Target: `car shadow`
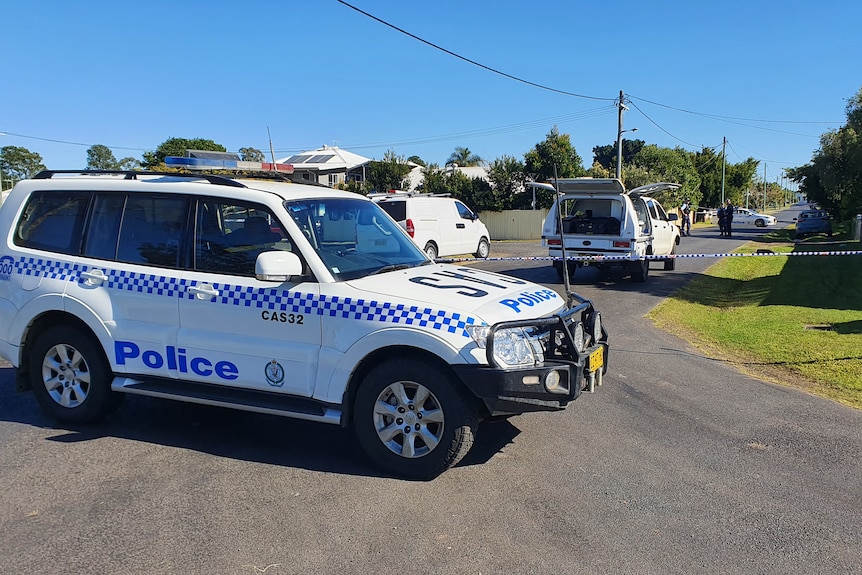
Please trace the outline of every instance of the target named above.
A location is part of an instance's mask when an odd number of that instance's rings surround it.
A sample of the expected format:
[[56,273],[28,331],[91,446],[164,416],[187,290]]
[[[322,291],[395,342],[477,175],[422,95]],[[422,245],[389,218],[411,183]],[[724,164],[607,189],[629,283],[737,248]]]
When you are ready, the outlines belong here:
[[[189,450],[230,459],[337,474],[400,479],[376,467],[365,455],[352,430],[332,425],[222,408],[128,394],[119,409],[98,424],[76,426],[56,423],[42,413],[31,393],[16,391],[14,385],[14,368],[0,368],[0,421],[13,422],[53,431],[45,440],[57,443],[74,443],[89,442],[105,438],[115,438]],[[508,421],[481,424],[473,448],[457,466],[478,465],[489,461],[521,432]]]

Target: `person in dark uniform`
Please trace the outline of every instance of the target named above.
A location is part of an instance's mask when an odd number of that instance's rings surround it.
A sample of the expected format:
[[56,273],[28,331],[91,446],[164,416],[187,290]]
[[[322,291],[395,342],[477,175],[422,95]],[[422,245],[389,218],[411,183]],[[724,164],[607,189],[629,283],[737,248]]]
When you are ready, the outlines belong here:
[[725,237],[732,237],[732,223],[734,211],[735,208],[730,199],[727,199],[726,203],[725,212],[725,225],[724,229],[725,233]]
[[719,229],[720,233],[720,237],[725,236],[725,231],[726,219],[724,206],[720,206],[717,210],[717,216]]

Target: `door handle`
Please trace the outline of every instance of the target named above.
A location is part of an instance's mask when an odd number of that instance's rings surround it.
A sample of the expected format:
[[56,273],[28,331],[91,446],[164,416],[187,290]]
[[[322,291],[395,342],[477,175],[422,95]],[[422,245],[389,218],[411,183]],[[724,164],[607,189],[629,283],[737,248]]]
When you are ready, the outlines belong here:
[[82,272],[80,277],[84,280],[85,285],[90,286],[96,286],[100,285],[105,282],[108,278],[104,271],[97,268],[95,268],[90,270]]
[[205,283],[194,286],[191,286],[188,290],[188,292],[194,294],[195,298],[199,300],[211,300],[219,296],[220,292],[210,285]]
[[456,228],[460,229],[464,229],[465,228],[465,224],[461,223],[456,223]]

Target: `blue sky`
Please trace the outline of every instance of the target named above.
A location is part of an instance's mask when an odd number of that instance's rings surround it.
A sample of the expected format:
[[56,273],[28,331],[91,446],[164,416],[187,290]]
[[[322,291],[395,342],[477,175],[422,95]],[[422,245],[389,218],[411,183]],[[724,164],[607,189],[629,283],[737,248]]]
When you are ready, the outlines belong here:
[[527,85],[471,64],[389,28],[335,0],[235,2],[96,1],[78,2],[32,0],[6,3],[1,11],[3,52],[0,67],[0,146],[22,146],[40,154],[49,169],[83,169],[89,145],[106,144],[117,157],[137,157],[171,137],[213,139],[233,152],[248,145],[269,153],[268,128],[277,157],[332,144],[377,160],[388,150],[442,165],[456,147],[465,147],[489,161],[505,155],[521,158],[556,125],[572,142],[588,167],[594,146],[613,144],[618,129],[615,102],[621,89],[634,102],[624,117],[624,128],[639,128],[631,137],[656,145],[698,150],[703,146],[719,148],[725,136],[730,163],[752,157],[766,164],[767,180],[776,181],[784,168],[806,164],[818,146],[821,133],[844,125],[846,101],[862,88],[862,36],[858,33],[862,4],[854,0],[790,1],[728,0],[724,2],[535,0],[531,2],[447,0],[349,0],[351,4],[417,36],[489,68],[578,97]]

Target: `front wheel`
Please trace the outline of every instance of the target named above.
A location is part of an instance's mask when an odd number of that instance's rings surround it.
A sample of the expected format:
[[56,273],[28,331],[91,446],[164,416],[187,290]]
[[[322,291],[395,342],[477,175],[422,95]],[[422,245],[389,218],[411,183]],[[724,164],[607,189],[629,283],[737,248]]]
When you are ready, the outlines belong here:
[[29,377],[36,400],[47,414],[60,422],[77,424],[90,423],[103,418],[118,407],[124,395],[111,390],[112,373],[108,362],[101,348],[91,335],[73,326],[61,325],[49,328],[36,339],[29,354]]
[[472,447],[478,424],[478,414],[455,380],[433,365],[412,359],[400,359],[385,362],[373,368],[361,382],[355,400],[353,418],[355,430],[360,444],[374,462],[400,476],[418,479],[432,479],[461,460]]
[[755,222],[755,226],[758,227],[765,227],[766,224],[764,220],[762,219],[757,219]]
[[479,242],[477,250],[474,254],[475,257],[484,259],[488,257],[490,252],[490,246],[488,241],[486,238],[482,238]]

